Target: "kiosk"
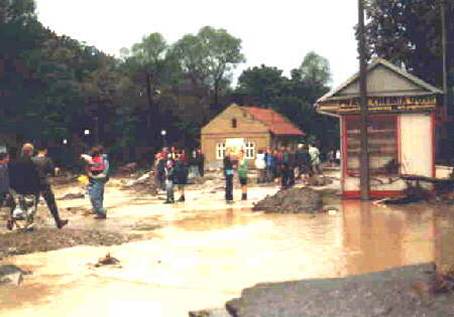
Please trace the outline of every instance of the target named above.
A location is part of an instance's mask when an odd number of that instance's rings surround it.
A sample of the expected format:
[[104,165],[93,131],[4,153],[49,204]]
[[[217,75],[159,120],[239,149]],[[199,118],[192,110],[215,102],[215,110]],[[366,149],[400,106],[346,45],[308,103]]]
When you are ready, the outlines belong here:
[[[438,98],[444,93],[437,88],[412,75],[383,59],[376,59],[368,67],[367,75],[368,97],[368,138],[370,181],[370,196],[374,198],[389,197],[400,195],[406,187],[406,183],[398,175],[406,174],[431,177],[435,177],[435,128],[438,111]],[[360,192],[359,172],[360,144],[359,74],[356,74],[342,85],[319,99],[316,104],[317,111],[322,114],[339,117],[340,123],[341,147],[342,158],[341,162],[341,179],[343,198],[359,198]]]

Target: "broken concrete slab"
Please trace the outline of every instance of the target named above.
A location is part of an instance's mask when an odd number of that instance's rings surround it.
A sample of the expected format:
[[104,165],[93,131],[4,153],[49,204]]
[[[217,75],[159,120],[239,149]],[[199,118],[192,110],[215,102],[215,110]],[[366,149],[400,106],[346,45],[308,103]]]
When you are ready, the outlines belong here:
[[227,303],[226,308],[233,317],[250,317],[254,316],[269,317],[282,317],[299,316],[304,317],[327,316],[358,317],[362,316],[423,317],[450,316],[454,310],[454,293],[433,296],[426,291],[422,291],[418,285],[432,286],[435,271],[432,264],[411,266],[357,276],[343,278],[304,280],[292,282],[265,284],[261,284],[243,291],[240,299],[236,299]]
[[272,196],[267,196],[267,197],[253,206],[253,211],[263,211],[267,213],[313,213],[322,211],[322,198],[320,193],[310,188],[294,188],[287,190],[283,190]]

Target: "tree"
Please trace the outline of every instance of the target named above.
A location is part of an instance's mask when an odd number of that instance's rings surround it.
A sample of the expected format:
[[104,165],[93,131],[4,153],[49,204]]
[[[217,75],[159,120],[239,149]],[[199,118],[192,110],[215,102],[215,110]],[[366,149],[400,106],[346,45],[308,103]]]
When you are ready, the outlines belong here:
[[237,92],[242,95],[252,97],[252,103],[254,103],[266,107],[272,107],[276,100],[282,93],[288,79],[282,75],[283,71],[275,67],[269,67],[262,64],[260,67],[249,68],[243,71],[238,80],[238,85]]
[[195,87],[203,88],[206,87],[213,93],[213,108],[216,112],[220,109],[219,100],[219,94],[224,85],[228,85],[231,72],[238,64],[245,61],[244,55],[241,52],[241,40],[232,36],[225,29],[216,29],[209,26],[201,28],[197,35],[186,35],[174,45],[173,49],[175,53],[179,58],[182,68],[189,77]]
[[314,52],[309,52],[305,57],[301,65],[298,70],[302,80],[310,82],[316,85],[329,85],[331,78],[331,74],[329,62],[327,59],[319,55]]
[[[442,60],[440,0],[369,0],[367,7],[368,22],[367,29],[367,35],[371,55],[377,56],[388,59],[398,65],[402,65],[419,77],[433,84],[441,86],[442,80]],[[454,41],[454,2],[445,0],[448,18],[448,30],[449,42]],[[449,54],[449,64],[454,66],[454,54]]]

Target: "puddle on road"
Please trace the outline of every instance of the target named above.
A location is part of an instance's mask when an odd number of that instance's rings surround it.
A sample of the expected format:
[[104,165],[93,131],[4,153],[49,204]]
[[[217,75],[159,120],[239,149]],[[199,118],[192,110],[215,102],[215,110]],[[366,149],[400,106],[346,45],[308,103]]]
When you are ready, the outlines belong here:
[[[58,295],[58,307],[45,301],[49,297],[44,291],[39,296],[21,297],[22,288],[9,290],[10,298],[17,298],[17,306],[0,301],[0,309],[7,316],[25,316],[30,310],[40,315],[57,316],[64,312],[59,307],[71,307],[73,316],[94,313],[101,316],[124,316],[120,303],[125,303],[124,307],[148,307],[156,312],[153,316],[187,316],[187,311],[213,307],[222,307],[225,301],[239,295],[242,289],[263,282],[273,282],[309,278],[339,277],[387,269],[393,267],[432,261],[447,263],[454,260],[454,251],[451,247],[454,239],[454,217],[448,208],[429,205],[406,206],[389,208],[351,201],[343,201],[336,215],[290,215],[253,213],[248,210],[229,209],[224,211],[190,212],[176,218],[157,231],[159,238],[106,248],[84,247],[18,257],[11,261],[20,266],[34,266],[36,270],[29,283],[56,283],[48,275],[62,275],[59,286],[67,284]],[[107,251],[120,260],[123,268],[89,270],[87,264],[105,255]],[[109,312],[91,307],[118,307]],[[144,311],[132,310],[138,316],[150,316]]]

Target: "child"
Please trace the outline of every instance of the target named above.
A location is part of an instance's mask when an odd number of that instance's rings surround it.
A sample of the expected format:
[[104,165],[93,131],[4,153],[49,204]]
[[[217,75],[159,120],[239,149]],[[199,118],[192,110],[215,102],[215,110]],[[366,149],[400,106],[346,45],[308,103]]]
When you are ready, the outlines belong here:
[[238,165],[238,174],[242,192],[242,200],[247,200],[247,193],[248,173],[248,163],[245,156],[244,150],[241,150],[240,153]]

